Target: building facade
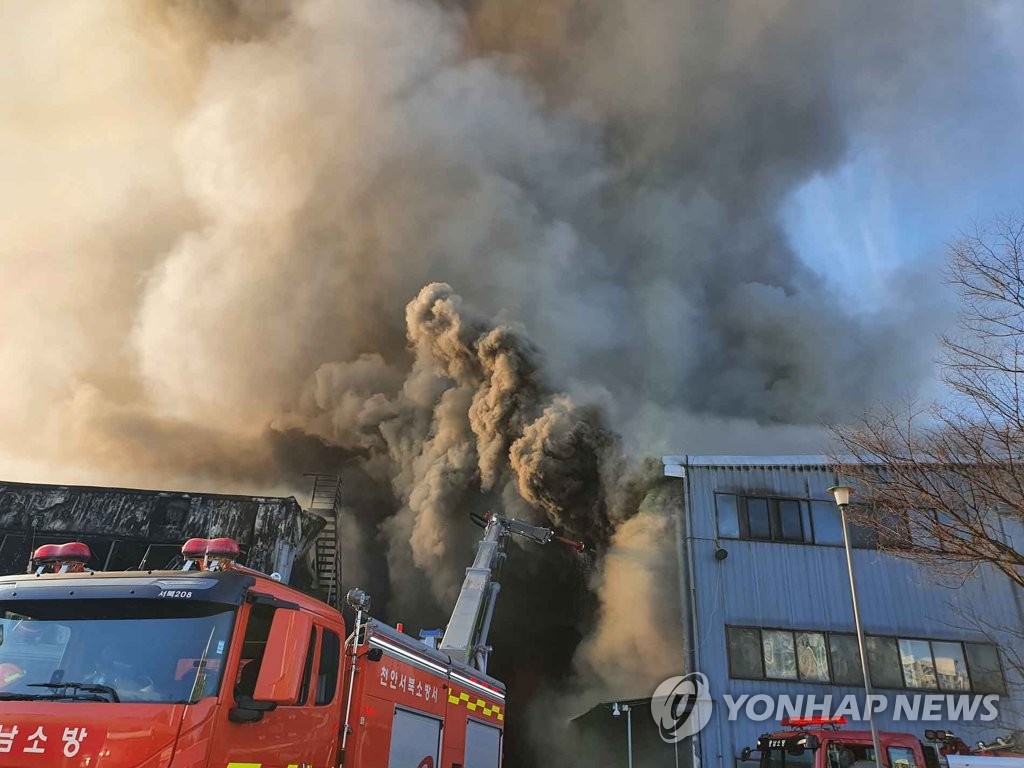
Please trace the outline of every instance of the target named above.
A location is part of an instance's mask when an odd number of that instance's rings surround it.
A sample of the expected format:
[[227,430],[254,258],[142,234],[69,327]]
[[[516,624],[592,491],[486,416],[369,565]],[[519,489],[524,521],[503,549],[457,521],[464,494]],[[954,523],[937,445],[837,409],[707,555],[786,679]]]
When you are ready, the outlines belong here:
[[[825,457],[668,456],[663,459],[665,474],[685,484],[681,550],[684,610],[688,617],[691,667],[707,676],[714,705],[710,723],[693,742],[694,755],[705,768],[734,768],[744,747],[755,747],[759,734],[779,729],[778,719],[750,720],[744,707],[732,722],[722,696],[797,696],[833,697],[832,711],[848,693],[863,701],[864,691],[839,512],[827,489],[838,480]],[[1006,577],[983,568],[956,583],[925,567],[881,551],[870,532],[851,525],[852,557],[871,678],[876,692],[889,700],[889,710],[875,717],[879,729],[922,734],[925,729],[947,729],[970,743],[1024,730],[1024,692],[1018,671],[1024,635],[1024,599]],[[893,718],[892,703],[899,694],[999,695],[997,719],[987,722],[944,719],[921,722]]]
[[31,554],[39,545],[77,540],[89,545],[94,557],[88,566],[97,570],[131,570],[160,569],[176,564],[183,542],[192,537],[231,537],[239,543],[243,563],[267,573],[279,573],[283,579],[307,587],[312,577],[303,557],[325,525],[324,517],[303,510],[293,497],[269,497],[0,482],[0,574],[24,573]]

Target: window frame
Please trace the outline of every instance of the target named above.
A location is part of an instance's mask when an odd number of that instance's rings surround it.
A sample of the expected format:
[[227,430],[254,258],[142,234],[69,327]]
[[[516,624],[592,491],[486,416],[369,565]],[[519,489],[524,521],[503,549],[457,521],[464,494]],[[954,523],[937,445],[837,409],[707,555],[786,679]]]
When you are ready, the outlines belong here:
[[[772,498],[764,496],[738,496],[738,501],[742,501],[738,506],[738,514],[740,534],[741,539],[752,541],[775,542],[772,521]],[[755,536],[751,533],[750,514],[751,514],[750,505],[751,500],[764,503],[765,522],[767,526],[767,537]]]
[[[728,675],[730,679],[769,682],[795,682],[822,685],[856,687],[863,683],[836,682],[832,653],[832,636],[856,637],[855,632],[839,630],[829,630],[801,627],[797,628],[743,624],[726,624],[724,628]],[[896,649],[901,686],[882,685],[872,679],[872,687],[882,690],[981,695],[996,693],[1004,696],[1007,689],[1005,670],[999,645],[988,642],[943,638],[927,638],[918,636],[870,634],[864,636],[893,642]],[[796,639],[797,634],[815,634],[824,635],[828,670],[828,681],[801,676],[798,657],[796,661],[796,678],[769,677],[763,651],[763,632],[789,632],[793,640],[795,653],[797,652]],[[899,640],[927,642],[936,678],[936,688],[922,688],[908,686],[899,646]],[[961,648],[966,666],[968,689],[946,689],[939,683],[932,643],[958,644]],[[734,674],[734,661],[729,636],[730,630],[757,631],[761,677]],[[966,648],[967,644],[989,648],[995,651],[1002,692],[978,688],[971,671],[971,665]],[[857,661],[859,662],[860,649],[857,645]],[[868,662],[869,676],[871,672],[869,657]]]
[[[835,504],[834,500],[828,500],[811,497],[807,500],[809,509],[809,513],[812,529],[812,539],[814,545],[838,548],[844,546],[842,531],[842,523],[841,512]],[[834,513],[839,527],[839,540],[835,542],[830,542],[818,541],[818,527],[815,512],[815,504],[826,505],[830,512]]]
[[[777,497],[769,501],[769,518],[772,524],[773,541],[782,543],[813,543],[813,533],[804,530],[804,507],[807,502],[804,500],[785,497]],[[784,527],[781,506],[783,502],[795,504],[799,529],[799,539],[786,538],[784,534]],[[807,533],[811,533],[811,538],[808,542]]]
[[[976,692],[982,694],[989,694],[993,693],[1001,695],[1007,695],[1008,690],[1006,671],[999,645],[989,642],[967,641],[960,641],[964,652],[964,657],[968,672],[968,679],[971,683],[971,693]],[[996,655],[997,669],[995,670],[999,676],[999,680],[1001,685],[1000,690],[996,691],[988,689],[975,689],[973,682],[973,677],[971,672],[972,664],[968,655],[967,650],[967,645],[984,646],[993,649]]]
[[[312,696],[311,698],[312,706],[319,707],[329,707],[335,702],[344,683],[342,676],[345,666],[344,662],[345,648],[343,638],[343,631],[339,633],[337,629],[326,625],[316,625],[320,628],[314,673],[311,683]],[[332,677],[333,681],[330,697],[321,703],[319,685],[322,667],[325,643],[327,632],[334,636],[338,652],[338,657]]]
[[[897,636],[896,638],[901,670],[903,681],[907,690],[920,691],[939,692],[942,690],[939,684],[938,676],[931,641],[923,638]],[[928,658],[931,664],[932,674],[935,680],[935,687],[919,686],[911,686],[907,684],[907,678],[904,661],[904,656],[902,643],[924,643],[928,650]]]
[[914,752],[912,748],[900,745],[891,744],[886,746],[886,754],[889,766],[897,766],[899,758],[894,757],[893,752],[895,750],[905,752],[909,757],[909,768],[924,768],[916,763]]
[[[835,543],[818,541],[815,526],[814,503],[834,505],[833,501],[810,496],[802,497],[777,494],[715,490],[713,494],[714,500],[714,519],[716,539],[842,548],[846,545],[841,541]],[[770,534],[769,538],[750,536],[748,503],[750,499],[765,500],[768,505],[768,520]],[[873,529],[861,526],[852,521],[847,521],[851,548],[868,551],[879,551],[881,536]],[[781,513],[779,507],[779,502],[794,502],[798,505],[801,539],[782,538]],[[735,498],[738,535],[723,533],[719,521],[719,499],[722,495]],[[858,537],[862,530],[870,537],[870,544]]]
[[[740,526],[740,513],[739,502],[741,497],[736,493],[720,492],[717,491],[713,493],[714,499],[714,521],[716,538],[721,539],[736,540],[740,540],[741,527]],[[719,498],[726,496],[733,497],[733,507],[735,514],[735,519],[736,535],[722,533],[722,527],[720,523],[721,517],[721,509],[719,505]]]
[[[872,687],[888,690],[932,690],[930,689],[919,689],[907,687],[899,645],[899,640],[903,639],[908,640],[920,638],[910,638],[891,635],[885,635],[873,633],[865,633],[865,660]],[[871,654],[868,648],[868,639],[886,640],[895,651],[896,661],[896,669],[901,682],[900,687],[894,687],[876,682],[872,671]]]
[[[762,654],[762,666],[765,676],[765,680],[775,681],[798,682],[801,680],[796,652],[795,630],[762,628],[760,633]],[[768,676],[767,672],[768,668],[768,662],[765,656],[765,638],[764,636],[766,632],[778,634],[785,634],[789,635],[790,647],[793,657],[793,677],[788,677]]]
[[[256,682],[266,651],[266,647],[273,622],[278,607],[268,603],[254,602],[247,605],[243,615],[239,616],[237,620],[236,630],[240,632],[240,637],[234,671],[234,678],[231,684],[230,693],[233,701],[237,704],[240,697],[250,697],[254,695]],[[254,623],[253,618],[257,612],[267,614],[266,621],[266,638],[259,640],[248,640],[250,631]],[[242,684],[241,675],[248,665],[257,662],[256,674],[251,680],[253,690],[238,690]],[[261,642],[262,646],[259,656],[249,660],[244,666],[242,662],[245,658],[245,647],[247,642],[252,643]],[[265,621],[261,615],[260,622]],[[247,678],[246,683],[250,682]]]
[[[936,679],[937,690],[941,692],[952,693],[970,693],[972,690],[970,669],[967,659],[965,644],[963,641],[953,641],[938,639],[929,640],[929,645],[932,657],[933,668]],[[942,685],[941,676],[936,656],[935,644],[939,644],[954,645],[959,647],[960,653],[964,666],[964,673],[967,679],[968,685],[967,689],[951,688],[947,688]]]
[[[745,625],[747,626],[725,625],[726,639],[727,668],[731,679],[748,680],[767,680],[763,651],[763,642],[761,634],[762,628],[760,627]],[[736,675],[733,674],[733,655],[732,646],[729,640],[729,630],[744,630],[757,632],[757,643],[759,664],[761,672],[760,677],[755,677]]]
[[303,674],[298,696],[295,703],[296,706],[310,706],[310,694],[314,687],[316,668],[318,660],[321,634],[321,627],[314,622],[310,631],[310,638],[307,648],[307,656],[304,661]]
[[[797,656],[797,670],[798,678],[799,682],[831,683],[834,674],[832,666],[830,638],[830,633],[823,631],[798,629],[793,631],[794,639],[794,649]],[[823,680],[815,678],[806,677],[801,673],[800,668],[799,647],[797,639],[797,635],[820,635],[823,640],[827,673],[827,678]]]

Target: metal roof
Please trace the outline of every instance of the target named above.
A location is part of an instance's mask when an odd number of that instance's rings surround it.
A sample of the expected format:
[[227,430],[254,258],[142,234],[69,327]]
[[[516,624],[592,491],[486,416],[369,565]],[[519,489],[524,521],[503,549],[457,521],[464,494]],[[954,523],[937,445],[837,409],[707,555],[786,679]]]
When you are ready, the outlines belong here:
[[817,467],[827,468],[834,464],[834,459],[824,455],[667,455],[662,458],[664,466],[713,467]]
[[98,486],[71,484],[56,484],[0,480],[0,493],[10,490],[22,489],[38,491],[67,491],[75,493],[90,492],[105,494],[129,494],[141,496],[172,496],[186,498],[200,498],[238,500],[258,502],[296,501],[294,495],[286,497],[280,496],[232,494],[205,492],[182,491],[161,489],[149,489],[113,486]]

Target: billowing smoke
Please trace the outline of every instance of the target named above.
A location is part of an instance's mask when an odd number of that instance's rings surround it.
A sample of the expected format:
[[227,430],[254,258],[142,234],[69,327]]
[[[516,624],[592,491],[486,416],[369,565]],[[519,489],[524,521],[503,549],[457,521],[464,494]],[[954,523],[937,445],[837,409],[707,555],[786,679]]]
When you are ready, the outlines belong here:
[[400,380],[379,358],[361,357],[349,364],[333,362],[316,370],[298,407],[278,420],[278,428],[298,428],[350,453],[347,463],[362,466],[367,474],[389,485],[398,511],[384,523],[391,547],[390,558],[396,572],[404,562],[429,575],[436,599],[451,604],[461,583],[466,545],[476,532],[465,524],[467,513],[499,508],[586,540],[604,550],[616,524],[635,513],[650,482],[624,461],[616,439],[595,407],[577,407],[569,396],[555,392],[543,377],[539,354],[520,329],[478,317],[446,283],[426,285],[406,308],[407,334],[413,356],[407,378]]
[[[819,451],[818,424],[920,380],[930,354],[915,334],[932,323],[921,304],[901,299],[877,316],[849,310],[791,250],[779,212],[798,186],[844,161],[854,137],[884,132],[920,138],[899,117],[959,108],[948,96],[985,64],[976,52],[991,49],[985,15],[969,2],[744,2],[740,0],[258,0],[40,1],[0,9],[0,44],[7,54],[0,82],[0,207],[0,466],[10,479],[266,492],[298,492],[302,471],[341,472],[350,509],[346,533],[352,579],[366,579],[395,618],[438,623],[454,594],[476,535],[466,513],[498,508],[588,538],[604,555],[589,576],[576,573],[559,553],[517,555],[495,631],[523,640],[501,672],[526,695],[562,681],[583,699],[630,684],[643,695],[651,678],[679,664],[671,628],[654,638],[643,624],[679,625],[660,613],[672,602],[671,502],[651,467],[630,457],[665,448],[692,452]],[[540,582],[558,596],[530,627],[509,624]],[[657,662],[640,670],[612,664],[623,646]]]

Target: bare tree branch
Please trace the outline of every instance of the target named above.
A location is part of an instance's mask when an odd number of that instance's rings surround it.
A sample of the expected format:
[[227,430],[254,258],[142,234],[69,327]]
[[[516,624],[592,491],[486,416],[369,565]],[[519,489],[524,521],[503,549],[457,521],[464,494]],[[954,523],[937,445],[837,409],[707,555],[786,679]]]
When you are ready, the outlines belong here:
[[962,301],[957,333],[943,337],[942,371],[950,394],[942,403],[924,406],[916,403],[881,408],[864,416],[857,424],[832,428],[840,447],[835,458],[840,469],[859,489],[860,506],[851,513],[858,522],[875,530],[882,547],[963,579],[986,563],[1019,587],[1024,585],[1024,422],[1024,217],[1008,216],[966,234],[951,247],[948,277]]

